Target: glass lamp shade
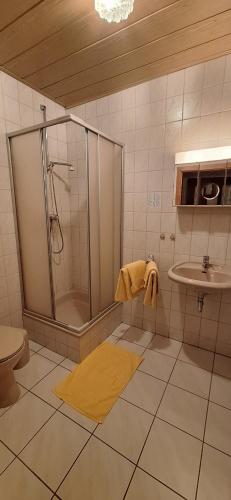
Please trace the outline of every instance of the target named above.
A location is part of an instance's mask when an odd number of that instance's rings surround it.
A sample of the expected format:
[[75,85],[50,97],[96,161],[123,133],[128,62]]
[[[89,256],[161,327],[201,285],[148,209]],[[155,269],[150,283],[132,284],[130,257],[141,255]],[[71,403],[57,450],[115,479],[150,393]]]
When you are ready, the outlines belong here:
[[122,20],[126,20],[133,10],[134,4],[134,0],[95,0],[95,9],[99,14],[101,18],[109,22],[114,22],[118,23],[122,21]]

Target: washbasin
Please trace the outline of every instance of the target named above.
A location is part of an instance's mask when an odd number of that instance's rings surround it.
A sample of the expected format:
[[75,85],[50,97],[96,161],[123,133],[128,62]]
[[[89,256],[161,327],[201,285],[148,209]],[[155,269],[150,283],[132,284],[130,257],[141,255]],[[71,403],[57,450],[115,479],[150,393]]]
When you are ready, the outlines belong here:
[[174,281],[178,283],[183,284],[187,286],[192,286],[200,289],[204,289],[208,292],[231,289],[231,267],[227,266],[216,265],[211,263],[205,271],[206,272],[202,272],[203,268],[202,264],[199,262],[182,262],[174,265],[169,269],[168,274],[169,278]]

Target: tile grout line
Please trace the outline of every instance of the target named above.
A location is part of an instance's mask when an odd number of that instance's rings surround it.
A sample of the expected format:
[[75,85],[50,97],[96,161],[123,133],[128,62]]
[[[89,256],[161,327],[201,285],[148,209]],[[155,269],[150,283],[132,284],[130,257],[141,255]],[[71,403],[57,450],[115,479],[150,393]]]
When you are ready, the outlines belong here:
[[212,382],[213,372],[215,360],[215,353],[213,357],[213,362],[211,376],[209,391],[208,398],[207,408],[205,421],[204,428],[203,438],[201,452],[199,467],[197,482],[196,490],[195,495],[195,500],[197,499],[198,493],[199,484],[201,472],[202,461],[204,446],[205,440],[204,442],[205,436],[207,423],[208,413],[210,401],[210,397]]
[[[157,413],[159,409],[160,405],[162,401],[168,385],[169,385],[169,381],[178,359],[181,351],[181,348],[176,358],[172,358],[174,357],[166,355],[172,359],[176,359],[170,375],[169,378],[168,382],[164,381],[166,384],[166,386],[159,404],[154,416],[150,413],[145,410],[144,409],[137,406],[137,407],[138,408],[153,416],[153,420],[141,451],[138,460],[131,478],[127,489],[125,493],[126,496],[135,472],[136,468],[140,468],[142,471],[143,469],[137,465],[149,435],[154,422],[157,417]],[[90,434],[89,438],[82,449],[64,478],[58,487],[56,491],[59,489],[62,483],[65,479],[67,475],[70,471],[78,459],[84,448],[91,438],[93,436],[103,443],[107,446],[108,446],[117,453],[130,462],[134,465],[134,462],[133,462],[122,454],[106,443],[104,441],[94,434],[98,426],[91,432],[73,420],[69,417],[67,415],[63,414],[65,416],[82,428]],[[44,400],[38,396],[36,394],[32,393],[30,389],[24,388],[28,391],[22,396],[21,400],[27,393],[27,392],[31,392],[35,397],[37,397],[50,406],[51,406],[54,411],[54,412],[38,431],[35,433],[33,437],[25,446],[20,452],[20,454],[23,450],[31,441],[36,435],[47,423],[57,412],[62,413],[61,409],[62,405],[62,402],[60,406],[61,407],[55,408],[49,403]],[[58,363],[53,362],[56,366],[36,383],[30,388],[32,389],[51,373],[57,366],[61,365],[65,358],[63,360]],[[15,458],[19,458],[20,461],[30,470],[31,470],[19,457],[19,455],[18,455],[13,452],[14,458],[10,464],[4,469],[1,474],[3,474],[8,467],[14,462]],[[200,439],[193,436],[186,431],[182,431],[182,430],[166,421],[169,425],[171,425],[179,430],[188,434],[196,439]],[[53,489],[52,491],[49,486],[45,483],[32,470],[31,472],[37,477],[47,486],[48,486],[49,490],[53,493]],[[212,368],[210,386],[210,390],[211,390],[212,375],[214,372]],[[216,353],[213,353],[213,368],[214,366],[214,362]],[[187,392],[191,392],[177,386],[175,386],[184,391]],[[125,401],[134,406],[135,406],[137,405],[135,405],[129,401],[125,400]],[[2,440],[1,442],[12,452],[8,447]],[[152,377],[157,379],[158,378],[146,373],[146,375],[148,375]],[[63,367],[66,370],[71,372],[71,370],[67,368]],[[148,349],[149,343],[148,345],[144,350],[144,352]],[[143,472],[145,472],[152,477],[154,477],[152,475],[145,471]],[[46,358],[47,357],[40,355],[44,358],[49,360],[49,358]],[[207,411],[208,413],[208,409],[209,401],[208,399]],[[220,450],[217,451],[219,451],[229,456],[229,455],[225,453]],[[201,399],[206,399],[202,397],[197,395],[197,397],[201,397]],[[212,446],[211,447],[217,450],[218,449]],[[205,435],[205,430],[206,426],[205,424],[204,433]],[[121,340],[119,337],[117,341]],[[207,352],[212,352],[210,351],[204,350]],[[160,380],[163,382],[163,379],[158,379]],[[40,351],[36,351],[37,354]],[[218,404],[218,406],[224,407],[222,406]],[[157,479],[157,481],[162,482]],[[162,420],[165,422],[163,419],[159,419]],[[136,342],[132,342],[130,343],[134,343]],[[180,494],[176,492],[178,495]],[[192,363],[187,363],[190,364]],[[199,476],[198,479],[199,481]],[[209,392],[210,395],[210,391]],[[183,498],[182,496],[180,495]]]
[[[28,469],[45,485],[46,485],[53,494],[56,494],[56,491],[52,490],[50,486],[41,478],[24,462],[20,456],[20,455],[23,451],[32,441],[35,437],[46,425],[54,416],[58,411],[58,410],[53,407],[49,404],[49,406],[51,406],[54,411],[52,414],[37,431],[33,436],[20,451],[17,455],[14,451],[12,451],[0,438],[0,443],[1,441],[4,446],[6,446],[9,451],[14,454],[14,458],[12,461],[4,470],[0,475],[0,477],[10,465],[17,459]],[[85,447],[92,435],[92,433],[88,431],[84,428],[80,426],[82,428],[87,432],[90,434],[90,435],[87,441],[84,446]],[[78,455],[79,456],[83,449],[82,447],[82,449]],[[76,426],[80,425],[75,422]],[[74,460],[77,461],[78,457]],[[61,486],[59,485],[57,489]]]
[[[171,491],[184,500],[188,500],[187,498],[182,495],[178,492],[174,490],[159,479],[158,479],[150,474],[150,473],[141,467],[137,465],[136,469],[138,469],[140,470],[156,481],[161,484],[166,488]],[[125,497],[122,499],[125,500]],[[128,492],[127,490],[127,492],[126,495]],[[130,488],[130,485],[129,486]]]
[[[17,460],[19,460],[26,468],[27,469],[41,482],[50,490],[53,495],[54,493],[54,492],[47,483],[34,472],[28,465],[24,463],[20,456],[14,452],[0,439],[0,441],[14,456],[14,458],[12,460],[5,468],[0,474],[0,477],[4,474],[7,469]],[[21,453],[22,449],[20,452]]]
[[[129,461],[132,465],[135,465],[134,473],[135,472],[137,465],[132,461],[122,454],[117,450],[116,450],[107,443],[94,434],[98,426],[97,424],[97,427],[90,433],[90,437],[89,438],[82,449],[65,476],[62,481],[59,485],[56,491],[57,492],[61,485],[65,480],[67,476],[77,461],[85,447],[87,445],[91,438],[93,436],[105,445],[112,449],[113,451],[117,453],[125,459]],[[161,399],[161,400],[159,404],[161,403],[165,390],[164,392]],[[154,414],[153,421],[154,423],[155,417],[155,416]],[[150,432],[152,425],[152,423],[149,430],[149,432]],[[176,359],[173,368],[173,370],[176,362],[176,361]],[[167,388],[167,384],[165,380],[166,386]],[[158,411],[159,405],[157,409],[156,411]],[[60,411],[60,409],[55,410],[58,411]],[[137,462],[137,464],[139,460],[139,456]],[[144,353],[145,351],[147,349],[144,349]],[[143,449],[142,447],[141,454]],[[148,433],[147,438],[149,434],[150,433]],[[131,480],[133,476],[134,475],[132,475]]]
[[[158,406],[157,408],[148,432],[145,440],[138,458],[135,468],[131,477],[124,495],[123,500],[125,500],[135,473],[137,468],[142,454],[147,441],[156,418],[156,416],[162,401],[166,391],[168,384],[168,382],[167,382]],[[179,354],[178,352],[178,355],[176,359],[172,369],[168,380],[170,380],[170,378],[175,367]]]
[[64,482],[68,475],[69,474],[76,463],[83,451],[89,442],[92,437],[93,434],[91,432],[90,435],[83,447],[80,451],[76,458],[70,467],[55,491],[55,494],[59,495],[57,493],[61,486]]
[[[0,414],[0,418],[13,408],[15,404],[19,401],[29,392],[33,395],[36,396],[44,402],[51,406],[54,408],[51,404],[44,400],[40,397],[33,393],[31,389],[32,389],[48,376],[52,371],[54,371],[57,366],[59,366],[62,361],[58,364],[57,364],[53,362],[55,365],[52,369],[38,381],[28,389],[26,386],[16,380],[17,384],[27,391],[12,405],[8,407],[7,408],[1,416]],[[52,361],[47,358],[46,358],[43,356],[42,356],[43,358],[48,360],[48,361]],[[69,370],[63,367],[61,367],[69,371],[71,370]]]
[[[172,423],[166,420],[165,420],[156,414],[157,415],[154,415],[146,410],[125,399],[120,396],[120,399],[141,410],[151,416],[156,418],[157,419],[181,431],[199,441],[202,443],[204,438],[200,438],[179,427]],[[220,452],[228,456],[229,457],[231,457],[231,454],[228,453],[223,451],[211,444],[206,443],[207,445]],[[199,398],[203,400],[218,406],[222,408],[226,409],[231,412],[231,410],[211,401],[204,398],[200,398],[200,396],[196,396]],[[196,395],[193,393],[188,393],[194,395]],[[119,453],[116,449],[112,448]],[[177,387],[178,389],[177,385],[172,387]],[[184,392],[189,392],[185,390],[184,390]],[[167,384],[167,386],[172,384]],[[106,445],[107,443],[103,441]]]
[[[0,439],[0,441],[14,456],[13,460],[8,465],[0,474],[0,476],[8,469],[13,462],[17,459],[32,473],[50,490],[52,494],[55,494],[54,490],[52,490],[48,484],[41,478],[25,463],[23,461],[20,456],[21,453],[47,423],[48,423],[58,410],[58,409],[54,408],[51,404],[45,401],[44,400],[33,393],[31,392],[32,391],[21,384],[24,389],[26,389],[26,390],[25,394],[19,399],[22,399],[28,392],[39,399],[44,403],[44,402],[51,407],[54,411],[52,414],[44,423],[33,436],[20,451],[18,454],[13,451],[5,442]],[[58,364],[55,363],[56,366],[51,370],[34,385],[30,388],[32,389],[33,388],[45,378],[58,366],[63,362],[63,360]],[[13,406],[8,408],[4,413],[2,416],[10,410],[14,405]],[[38,353],[40,351],[35,351],[34,354]],[[45,359],[49,359],[43,356],[41,356]],[[65,369],[69,372],[71,370]],[[75,422],[78,425],[77,423]]]

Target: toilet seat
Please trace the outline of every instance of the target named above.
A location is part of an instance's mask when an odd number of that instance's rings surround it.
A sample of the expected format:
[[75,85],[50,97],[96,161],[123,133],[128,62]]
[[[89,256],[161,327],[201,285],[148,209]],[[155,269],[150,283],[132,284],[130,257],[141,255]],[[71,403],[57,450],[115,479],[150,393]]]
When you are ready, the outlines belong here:
[[23,348],[24,344],[24,339],[23,330],[9,327],[5,326],[0,326],[0,364],[8,359],[9,359],[16,354]]

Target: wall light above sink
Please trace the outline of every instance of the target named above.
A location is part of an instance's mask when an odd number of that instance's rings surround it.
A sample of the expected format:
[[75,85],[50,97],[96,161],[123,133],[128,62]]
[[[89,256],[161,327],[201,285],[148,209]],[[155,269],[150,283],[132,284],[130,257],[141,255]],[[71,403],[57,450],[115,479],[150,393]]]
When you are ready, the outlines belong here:
[[189,151],[176,153],[175,158],[176,171],[175,180],[175,205],[178,206],[220,207],[225,206],[231,206],[231,146],[213,148]]
[[213,161],[226,160],[231,160],[231,146],[220,147],[203,149],[176,153],[175,158],[175,165],[185,164],[189,164],[205,162]]

